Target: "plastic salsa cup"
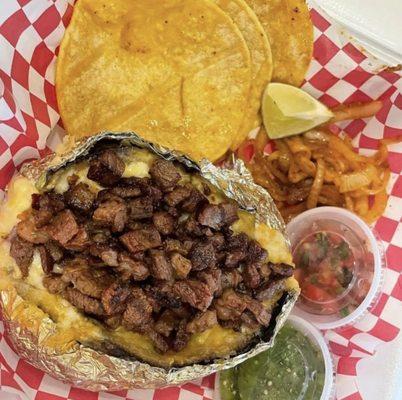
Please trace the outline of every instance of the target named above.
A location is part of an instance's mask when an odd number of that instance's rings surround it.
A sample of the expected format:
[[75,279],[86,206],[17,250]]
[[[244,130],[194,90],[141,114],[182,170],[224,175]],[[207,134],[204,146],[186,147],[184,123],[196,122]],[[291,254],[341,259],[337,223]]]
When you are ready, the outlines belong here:
[[292,220],[287,227],[288,234],[291,242],[294,261],[296,266],[295,276],[301,286],[301,294],[295,308],[294,313],[308,320],[321,329],[333,329],[355,323],[370,308],[374,306],[382,287],[385,258],[381,242],[376,237],[367,224],[354,214],[344,209],[333,207],[321,207],[304,212]]
[[334,379],[335,373],[332,358],[324,338],[320,332],[311,324],[299,317],[292,315],[288,319],[276,338],[274,346],[270,349],[246,361],[235,368],[217,374],[215,385],[215,400],[247,400],[251,399],[266,400],[328,400],[333,399],[334,391]]

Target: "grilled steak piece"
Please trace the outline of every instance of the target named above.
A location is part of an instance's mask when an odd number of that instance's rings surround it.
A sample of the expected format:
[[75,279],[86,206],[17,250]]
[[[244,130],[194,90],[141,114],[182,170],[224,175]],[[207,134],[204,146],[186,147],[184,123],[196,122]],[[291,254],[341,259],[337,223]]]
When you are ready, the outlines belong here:
[[262,300],[272,299],[274,297],[280,292],[285,289],[285,280],[283,279],[275,279],[277,280],[272,280],[262,285],[258,290],[256,295],[256,299],[261,301]]
[[128,279],[132,278],[135,281],[141,281],[146,279],[149,275],[149,270],[147,266],[143,261],[139,261],[135,260],[125,253],[119,253],[118,258],[119,264],[117,269],[120,273],[123,279]]
[[234,269],[235,270],[225,271],[222,273],[221,282],[222,288],[223,290],[229,288],[235,288],[239,286],[239,285],[243,280],[241,273],[238,270]]
[[262,248],[256,241],[250,241],[248,248],[248,252],[247,259],[252,263],[260,264],[265,263],[268,256],[268,255],[267,251]]
[[116,281],[103,291],[101,300],[104,309],[107,315],[119,314],[125,311],[128,299],[131,294],[131,290],[130,286],[126,283]]
[[83,183],[79,183],[71,187],[64,193],[64,198],[67,205],[74,210],[80,212],[89,212],[91,209],[95,200],[96,195],[92,192],[87,184]]
[[84,227],[79,227],[77,234],[64,245],[64,246],[67,250],[76,251],[82,251],[86,249],[89,245],[90,244],[89,237]]
[[124,198],[139,197],[142,193],[142,191],[140,187],[136,185],[132,184],[128,184],[126,185],[123,180],[119,181],[119,185],[110,189],[111,193],[119,197]]
[[216,256],[214,246],[210,243],[203,243],[197,242],[193,247],[190,253],[190,259],[192,263],[192,270],[197,271],[202,270],[207,268],[211,268],[215,267],[216,261]]
[[248,264],[244,267],[243,274],[243,280],[245,284],[248,288],[254,289],[258,287],[260,285],[261,279],[258,269],[258,267],[254,264]]
[[268,310],[264,307],[262,303],[254,299],[250,298],[247,301],[247,310],[249,310],[253,315],[257,322],[263,326],[268,326],[271,318],[271,315]]
[[176,239],[167,238],[164,242],[164,247],[166,252],[170,253],[175,252],[185,256],[188,254],[191,249],[193,245],[193,242],[189,240],[182,242],[180,240]]
[[187,185],[183,186],[179,186],[169,193],[165,195],[164,199],[167,204],[172,207],[175,207],[179,205],[186,200],[189,199],[192,194],[192,190],[191,186]]
[[49,274],[53,271],[54,261],[50,253],[45,246],[42,245],[38,247],[38,249],[41,261],[42,268],[45,274]]
[[223,234],[219,232],[217,232],[208,238],[208,242],[212,244],[217,251],[223,250],[223,249],[225,245],[225,238]]
[[130,201],[129,205],[130,215],[130,220],[140,220],[150,218],[152,218],[153,214],[153,203],[151,197],[140,197],[134,199]]
[[167,212],[163,211],[158,212],[154,213],[152,217],[153,223],[156,228],[161,234],[166,236],[167,235],[172,234],[175,229],[176,222],[174,217]]
[[55,216],[49,225],[47,225],[47,231],[52,239],[58,242],[64,246],[78,233],[79,229],[78,225],[74,216],[71,210],[63,210]]
[[152,276],[156,279],[161,280],[167,280],[169,281],[173,279],[173,272],[172,267],[164,251],[162,250],[151,250],[150,253],[151,262],[149,266],[150,271]]
[[48,291],[53,294],[59,294],[63,292],[67,287],[70,284],[64,281],[63,281],[60,275],[53,274],[49,275],[48,275],[43,278],[43,284],[45,288],[47,288]]
[[54,262],[58,262],[64,257],[64,253],[63,248],[53,241],[49,241],[44,245],[47,250],[52,258]]
[[180,298],[180,300],[191,305],[193,307],[202,311],[206,311],[210,305],[213,299],[213,296],[208,285],[202,282],[197,281],[188,279],[190,280],[176,281],[173,286],[173,290],[174,294]]
[[119,232],[123,231],[124,227],[127,222],[128,218],[128,214],[127,207],[124,203],[117,200],[110,200],[100,204],[98,208],[94,211],[93,216],[93,220],[99,223],[111,227],[112,232]]
[[106,313],[100,301],[84,294],[75,288],[67,287],[63,293],[63,297],[68,301],[79,309],[83,311],[88,314],[99,316],[102,316]]
[[215,310],[208,310],[198,315],[191,321],[187,324],[186,329],[187,332],[192,333],[202,332],[212,327],[218,323],[216,312]]
[[226,289],[220,298],[215,301],[215,307],[217,314],[218,319],[224,321],[230,320],[235,321],[239,319],[241,315],[247,307],[247,303],[243,296],[237,293],[232,289]]
[[247,256],[247,252],[241,249],[237,249],[227,253],[224,264],[225,268],[232,269],[239,267],[239,263],[243,261]]
[[153,227],[148,228],[136,230],[128,232],[121,236],[120,240],[126,247],[130,252],[135,253],[146,250],[158,247],[162,245],[161,237],[158,231]]
[[100,299],[104,290],[113,283],[113,277],[108,274],[108,272],[102,269],[97,269],[88,266],[85,260],[81,259],[74,259],[65,265],[62,277],[65,282],[69,283],[71,282],[77,290],[86,295]]
[[132,292],[132,296],[128,303],[127,307],[123,315],[123,324],[127,329],[132,330],[138,330],[145,329],[147,325],[151,322],[152,318],[152,306],[141,288],[133,288]]
[[105,150],[98,156],[90,161],[89,169],[87,175],[88,178],[98,183],[102,186],[106,187],[115,185],[119,180],[123,174],[125,169],[125,165],[122,159],[117,155],[115,151],[111,150]]
[[165,310],[161,315],[156,322],[154,326],[155,331],[164,336],[167,337],[170,335],[177,325],[177,316],[173,311],[169,310]]
[[57,213],[63,210],[65,207],[63,195],[51,191],[43,194],[32,194],[32,209],[40,211],[49,211],[52,216]]
[[161,353],[165,353],[169,350],[169,346],[168,342],[164,338],[164,337],[154,330],[150,328],[147,332],[150,338],[151,339],[156,350]]
[[283,263],[277,264],[269,263],[269,266],[274,274],[283,277],[289,277],[293,275],[294,271],[294,267],[290,265]]
[[170,257],[170,261],[174,271],[175,275],[178,279],[182,279],[186,278],[189,273],[190,273],[192,265],[190,260],[181,255],[181,254],[175,252],[173,253],[172,253]]
[[198,190],[196,188],[192,187],[190,195],[187,199],[184,200],[180,206],[181,209],[187,212],[191,213],[196,211],[199,206],[203,203],[207,201],[206,197]]
[[221,292],[222,290],[221,280],[222,272],[220,269],[215,268],[211,268],[198,272],[195,276],[201,281],[205,283],[206,283],[209,288],[211,293],[214,295]]
[[22,239],[28,242],[36,244],[41,244],[45,243],[49,240],[49,236],[46,231],[42,228],[38,228],[36,227],[33,215],[31,214],[25,219],[21,221],[17,224],[16,231],[18,236]]
[[119,266],[118,255],[118,254],[117,250],[110,246],[106,244],[99,244],[93,243],[89,249],[90,254],[101,259],[107,265],[112,267],[116,267]]
[[237,214],[238,208],[236,204],[230,203],[222,203],[217,205],[213,204],[208,204],[203,207],[199,213],[197,218],[199,223],[204,226],[207,226],[213,229],[217,230],[223,228],[221,227],[229,226],[238,220],[239,218]]
[[160,187],[163,191],[168,191],[174,188],[179,181],[181,176],[178,170],[171,161],[169,161],[162,159],[156,159],[153,163],[151,167],[149,172],[153,180],[159,188]]
[[29,268],[31,264],[33,259],[34,249],[33,245],[20,237],[16,235],[11,240],[10,250],[10,254],[14,259],[20,270],[23,277],[27,277],[29,273]]
[[185,348],[190,338],[190,334],[187,332],[186,328],[187,324],[186,320],[181,320],[183,321],[180,321],[176,335],[173,341],[173,348],[175,351],[179,351]]

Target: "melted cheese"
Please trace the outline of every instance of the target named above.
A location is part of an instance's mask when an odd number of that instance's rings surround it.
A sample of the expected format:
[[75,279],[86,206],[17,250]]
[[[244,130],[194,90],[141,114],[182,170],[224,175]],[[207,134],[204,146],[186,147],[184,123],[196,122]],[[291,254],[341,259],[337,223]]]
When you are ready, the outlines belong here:
[[31,195],[38,192],[37,191],[33,183],[23,176],[16,176],[11,181],[8,186],[6,201],[3,202],[0,207],[0,237],[6,237],[18,222],[18,215],[31,207]]

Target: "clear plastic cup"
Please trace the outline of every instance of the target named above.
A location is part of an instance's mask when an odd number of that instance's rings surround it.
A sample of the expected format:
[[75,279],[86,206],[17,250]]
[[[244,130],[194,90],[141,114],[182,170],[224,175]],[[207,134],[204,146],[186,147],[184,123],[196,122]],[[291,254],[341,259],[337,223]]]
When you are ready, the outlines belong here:
[[[332,400],[334,397],[335,388],[334,381],[335,374],[334,365],[330,351],[323,336],[313,325],[299,317],[292,315],[287,320],[285,326],[288,324],[308,338],[311,343],[316,350],[316,352],[320,352],[324,361],[324,366],[325,370],[323,380],[322,392],[313,394],[321,397],[313,397],[317,400]],[[299,369],[304,371],[304,374],[306,378],[306,383],[313,384],[311,380],[313,374],[316,374],[311,358],[311,352],[302,347],[300,347],[297,341],[293,341],[289,338],[288,346],[290,346],[293,352],[297,352],[302,355],[302,364]],[[216,374],[214,400],[221,400],[220,389],[220,373]],[[305,394],[303,392],[299,393],[294,392],[289,395],[289,400],[302,400]],[[267,394],[269,397],[269,389]],[[275,377],[271,379],[274,381]]]
[[[299,280],[302,291],[293,313],[311,322],[320,329],[334,329],[355,323],[359,319],[375,304],[381,291],[385,261],[385,257],[381,242],[376,237],[373,232],[366,223],[354,214],[344,209],[335,207],[321,207],[304,212],[292,220],[287,227],[288,232],[296,265],[296,276]],[[309,258],[308,253],[309,249],[314,249],[314,242],[311,247],[312,238],[317,240],[324,236],[330,239],[327,247],[327,253],[322,253],[318,256],[313,253],[313,263]],[[337,241],[346,243],[347,255],[347,267],[338,267],[344,262],[334,257]],[[341,282],[339,270],[346,272],[347,280],[341,288],[336,280],[332,288],[337,293],[331,292],[331,276]],[[307,268],[303,257],[307,253]]]

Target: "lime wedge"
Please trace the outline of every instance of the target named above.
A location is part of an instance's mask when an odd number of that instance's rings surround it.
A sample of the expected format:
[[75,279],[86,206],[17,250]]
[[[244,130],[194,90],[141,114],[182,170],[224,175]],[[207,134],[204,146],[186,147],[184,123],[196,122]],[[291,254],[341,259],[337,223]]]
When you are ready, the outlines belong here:
[[301,89],[293,86],[280,83],[269,83],[263,95],[262,108],[263,122],[268,135],[272,139],[277,139],[305,132],[313,128],[326,122],[333,117],[333,113],[324,105],[307,93]]

